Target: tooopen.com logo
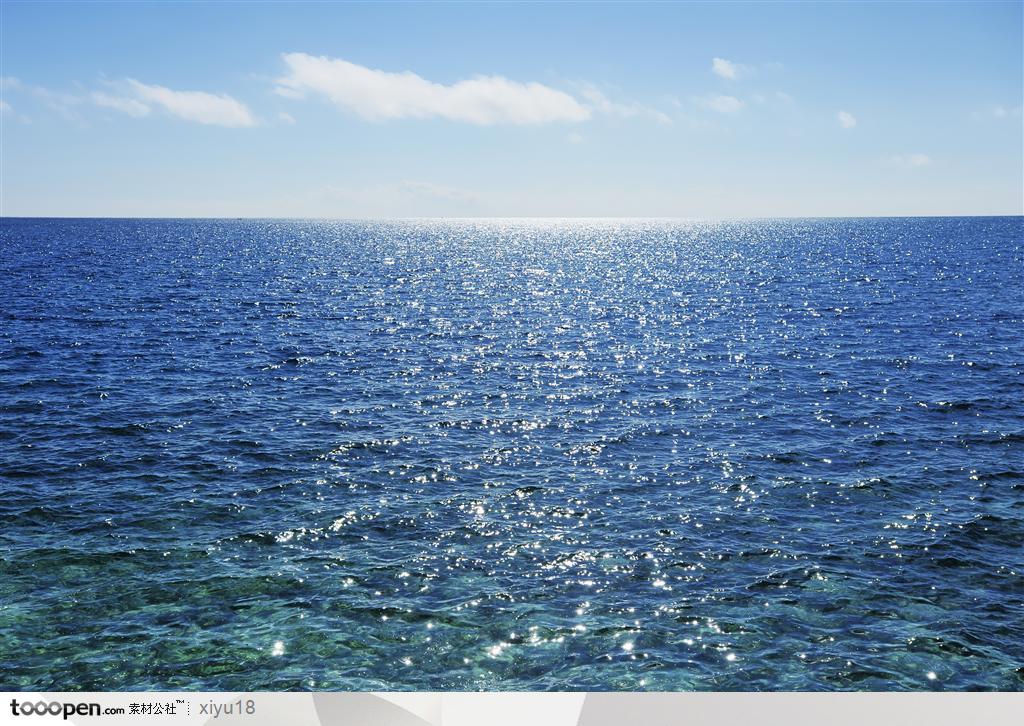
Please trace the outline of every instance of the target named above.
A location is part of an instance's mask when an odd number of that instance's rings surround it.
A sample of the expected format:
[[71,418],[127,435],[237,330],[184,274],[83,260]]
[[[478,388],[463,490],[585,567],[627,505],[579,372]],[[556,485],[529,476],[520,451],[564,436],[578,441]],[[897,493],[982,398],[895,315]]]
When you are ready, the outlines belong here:
[[16,698],[11,700],[11,711],[14,716],[62,716],[65,721],[72,716],[92,716],[125,714],[125,708],[111,708],[103,709],[100,704],[92,703],[76,703],[46,702],[41,700],[34,703],[28,701],[19,703]]

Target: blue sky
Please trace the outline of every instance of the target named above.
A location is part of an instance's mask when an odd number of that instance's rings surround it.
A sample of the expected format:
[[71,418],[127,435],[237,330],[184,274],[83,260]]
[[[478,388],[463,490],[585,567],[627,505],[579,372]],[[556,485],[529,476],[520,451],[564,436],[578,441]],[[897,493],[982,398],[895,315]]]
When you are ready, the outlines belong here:
[[33,3],[4,1],[0,7],[2,211],[4,215],[400,217],[405,216],[644,216],[701,217],[1023,213],[1022,128],[1022,3],[637,4]]

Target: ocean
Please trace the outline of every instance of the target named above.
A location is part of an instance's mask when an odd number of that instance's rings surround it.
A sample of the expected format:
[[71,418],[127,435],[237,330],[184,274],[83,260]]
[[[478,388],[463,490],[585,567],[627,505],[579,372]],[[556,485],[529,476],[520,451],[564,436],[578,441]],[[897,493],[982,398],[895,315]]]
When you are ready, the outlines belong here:
[[639,220],[292,221],[258,220],[2,219],[0,229],[0,690],[1024,690],[1024,217],[761,220],[726,222]]

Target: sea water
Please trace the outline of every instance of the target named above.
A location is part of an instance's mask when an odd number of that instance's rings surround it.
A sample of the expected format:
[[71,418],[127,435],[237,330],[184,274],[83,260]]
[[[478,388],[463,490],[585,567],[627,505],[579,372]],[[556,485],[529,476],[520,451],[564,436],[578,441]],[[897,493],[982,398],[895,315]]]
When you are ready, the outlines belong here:
[[1006,217],[773,220],[726,222],[635,220],[506,220],[355,222],[252,220],[2,219],[0,225],[0,688],[36,690],[179,689],[592,689],[1010,689],[1024,687],[1024,220]]

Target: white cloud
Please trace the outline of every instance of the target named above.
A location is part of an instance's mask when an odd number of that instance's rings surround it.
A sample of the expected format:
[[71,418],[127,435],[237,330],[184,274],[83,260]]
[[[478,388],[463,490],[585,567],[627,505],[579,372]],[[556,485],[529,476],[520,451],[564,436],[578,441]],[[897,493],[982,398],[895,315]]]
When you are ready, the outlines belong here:
[[278,120],[285,124],[292,125],[296,122],[293,116],[286,112],[279,112],[277,115]]
[[673,122],[668,115],[660,111],[636,103],[624,104],[612,101],[593,85],[585,85],[580,93],[588,103],[590,109],[599,113],[624,118],[631,118],[640,116],[647,117],[665,125],[669,125]]
[[180,118],[205,124],[233,127],[253,126],[256,122],[248,107],[230,96],[223,94],[215,94],[199,91],[178,91],[157,85],[147,85],[133,79],[127,79],[126,84],[141,107],[147,103],[160,106],[172,114]]
[[790,94],[780,91],[775,92],[775,97],[780,101],[785,103],[789,103],[793,102],[793,98]]
[[409,71],[397,73],[372,69],[343,60],[300,53],[287,53],[282,55],[289,72],[277,81],[277,93],[294,99],[312,93],[324,96],[337,106],[353,112],[365,119],[376,121],[391,119],[436,117],[481,125],[504,124],[532,124],[560,121],[578,122],[590,119],[591,111],[570,95],[536,82],[521,83],[498,76],[481,76],[447,85],[429,81]]
[[749,70],[747,66],[716,57],[712,60],[712,72],[721,77],[731,80],[737,80],[742,76],[747,74]]
[[906,168],[914,168],[926,166],[931,164],[933,160],[928,155],[921,153],[908,153],[894,156],[889,159],[890,164]]
[[21,90],[24,86],[18,78],[10,76],[0,77],[0,90]]
[[725,95],[715,95],[711,96],[693,99],[696,104],[714,111],[725,114],[738,112],[744,107],[745,103],[736,97]]
[[857,120],[850,112],[840,110],[837,114],[838,121],[842,128],[848,129],[857,126]]
[[3,100],[0,100],[0,114],[5,114],[14,112],[9,103]]
[[150,113],[150,107],[133,98],[125,97],[113,96],[100,92],[94,92],[90,95],[94,103],[99,106],[111,108],[137,118],[145,116]]
[[583,143],[585,139],[583,135],[575,132],[568,134],[567,138],[570,144],[579,144]]

